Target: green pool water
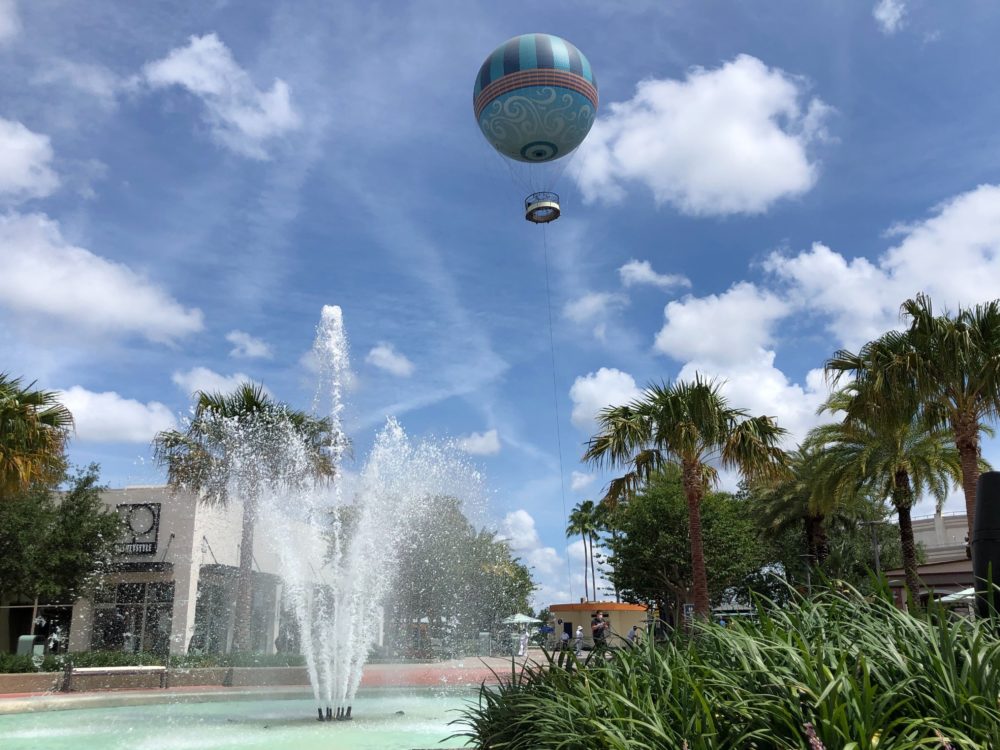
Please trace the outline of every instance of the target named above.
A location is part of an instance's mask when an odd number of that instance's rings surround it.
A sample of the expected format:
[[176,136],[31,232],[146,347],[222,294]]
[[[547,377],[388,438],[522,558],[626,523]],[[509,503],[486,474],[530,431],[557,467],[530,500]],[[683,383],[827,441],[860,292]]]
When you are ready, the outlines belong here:
[[461,738],[441,742],[458,728],[449,724],[468,701],[476,699],[473,691],[363,691],[353,703],[353,722],[318,722],[313,700],[257,700],[204,703],[168,703],[131,707],[79,709],[0,715],[0,749],[9,750],[198,750],[219,748],[321,750],[402,750],[465,747]]

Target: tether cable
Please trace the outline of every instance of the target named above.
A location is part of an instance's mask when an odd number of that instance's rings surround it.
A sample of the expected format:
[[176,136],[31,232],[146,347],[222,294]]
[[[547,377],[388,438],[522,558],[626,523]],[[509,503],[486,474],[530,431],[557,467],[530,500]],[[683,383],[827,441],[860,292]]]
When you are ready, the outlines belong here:
[[[565,486],[565,477],[561,439],[560,412],[559,407],[554,332],[547,238],[547,226],[542,223],[543,239],[543,249],[548,320],[550,339],[550,351],[552,375],[552,386],[557,444],[563,523],[568,523]],[[570,557],[567,551],[566,560],[568,577],[567,581],[571,601],[573,598],[572,573]]]

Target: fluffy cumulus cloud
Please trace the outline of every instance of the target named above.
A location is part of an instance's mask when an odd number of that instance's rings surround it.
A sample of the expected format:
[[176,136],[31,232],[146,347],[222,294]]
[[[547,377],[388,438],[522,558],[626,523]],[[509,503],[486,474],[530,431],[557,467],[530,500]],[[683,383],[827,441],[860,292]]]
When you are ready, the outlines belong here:
[[532,571],[532,576],[539,588],[533,594],[533,606],[538,609],[556,602],[569,601],[569,593],[566,585],[566,561],[559,554],[555,548],[543,545],[537,532],[535,520],[529,512],[522,508],[506,515],[499,530],[500,537],[506,539],[511,549]]
[[658,203],[669,203],[688,215],[758,214],[767,210],[776,200],[803,194],[815,184],[819,168],[808,152],[812,143],[824,135],[824,123],[830,110],[819,98],[808,99],[804,81],[749,55],[741,55],[717,69],[693,68],[684,80],[647,80],[640,83],[632,100],[611,104],[594,126],[577,159],[580,166],[577,178],[586,200],[623,201],[629,182],[648,186]]
[[680,361],[697,360],[721,364],[737,363],[757,356],[771,341],[774,324],[790,312],[790,306],[776,296],[748,282],[740,282],[722,294],[703,297],[689,297],[667,303],[664,313],[665,322],[655,339],[655,349]]
[[282,79],[276,79],[270,89],[265,91],[258,89],[247,72],[236,63],[228,47],[214,33],[201,36],[192,36],[187,46],[171,50],[165,58],[144,65],[143,76],[146,83],[153,88],[180,86],[201,100],[213,134],[221,144],[239,154],[256,159],[267,159],[266,143],[299,127],[300,119],[292,104],[289,87]]
[[250,377],[243,373],[235,373],[231,375],[223,375],[208,368],[197,366],[185,372],[177,371],[172,374],[172,380],[187,396],[199,391],[217,393],[230,393],[243,383],[253,381]]
[[19,33],[21,26],[16,4],[14,0],[0,0],[0,44],[14,37]]
[[649,261],[632,259],[618,269],[619,274],[622,284],[626,287],[642,285],[651,285],[666,290],[678,287],[691,287],[690,279],[682,275],[661,274],[654,271]]
[[579,492],[590,486],[596,480],[596,475],[592,473],[585,473],[577,471],[571,471],[571,490],[574,492]]
[[83,248],[74,246],[63,237],[57,224],[42,215],[12,215],[0,217],[0,246],[3,250],[4,267],[0,277],[0,305],[16,313],[56,319],[76,330],[106,333],[138,334],[154,341],[169,341],[203,329],[201,310],[186,308],[159,286],[125,265],[107,260]]
[[241,358],[270,358],[272,354],[270,347],[262,340],[240,330],[233,330],[226,334],[226,340],[234,346],[230,351],[230,356]]
[[894,33],[902,26],[903,20],[906,10],[904,0],[879,0],[876,4],[873,10],[873,15],[883,33],[890,35]]
[[380,342],[368,352],[365,361],[378,368],[398,377],[409,377],[414,371],[414,364],[404,355],[396,351],[391,343]]
[[614,368],[601,368],[596,372],[577,377],[570,389],[569,393],[573,406],[571,414],[571,423],[584,430],[592,430],[595,426],[595,418],[604,407],[625,404],[641,395],[641,391],[630,374]]
[[501,445],[496,428],[480,433],[473,433],[459,438],[456,443],[459,449],[474,455],[495,455],[500,451]]
[[146,403],[124,397],[115,392],[92,392],[80,386],[75,386],[59,393],[60,400],[73,414],[75,425],[75,438],[82,442],[108,442],[149,443],[158,431],[176,428],[176,418],[164,404],[154,401]]
[[694,360],[686,363],[677,376],[679,380],[692,381],[696,374],[721,381],[721,390],[732,406],[745,409],[752,415],[765,415],[775,418],[778,425],[789,432],[785,447],[794,447],[810,429],[823,421],[830,421],[829,415],[817,415],[817,411],[830,392],[821,368],[810,370],[806,375],[804,384],[794,382],[774,364],[776,353],[771,350],[765,350],[743,361],[724,364]]
[[50,195],[59,185],[59,178],[51,167],[53,150],[48,136],[31,131],[21,123],[0,118],[0,201],[13,202]]
[[786,286],[782,291],[793,304],[825,319],[825,324],[840,346],[855,348],[891,327],[900,325],[898,314],[900,303],[921,291],[930,295],[939,308],[953,309],[997,298],[1000,275],[1000,185],[983,185],[946,201],[937,207],[927,219],[913,224],[894,227],[890,234],[896,243],[873,262],[863,258],[849,259],[823,244],[815,244],[808,250],[792,256],[773,254],[764,265]]

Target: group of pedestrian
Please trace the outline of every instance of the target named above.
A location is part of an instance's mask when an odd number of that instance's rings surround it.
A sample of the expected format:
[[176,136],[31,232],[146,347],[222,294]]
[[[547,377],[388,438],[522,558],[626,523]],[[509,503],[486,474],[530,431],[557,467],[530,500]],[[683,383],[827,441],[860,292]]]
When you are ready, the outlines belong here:
[[[613,633],[609,613],[597,611],[592,615],[591,626],[591,634],[593,645],[593,650],[598,651],[607,647]],[[581,656],[584,649],[584,625],[578,625],[575,630],[573,647],[576,655]],[[641,631],[638,625],[633,625],[624,638],[629,645],[633,646],[638,643]],[[560,637],[562,650],[568,650],[570,646],[570,633],[565,629]]]

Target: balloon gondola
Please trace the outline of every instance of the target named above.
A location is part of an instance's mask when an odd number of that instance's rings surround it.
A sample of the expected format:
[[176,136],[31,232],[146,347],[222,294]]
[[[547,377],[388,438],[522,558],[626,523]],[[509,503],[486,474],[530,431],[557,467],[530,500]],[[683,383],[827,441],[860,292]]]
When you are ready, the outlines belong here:
[[[483,135],[498,153],[510,160],[530,165],[541,165],[558,160],[570,154],[581,144],[593,125],[598,106],[598,89],[589,61],[574,45],[559,37],[547,34],[525,34],[511,39],[498,47],[486,58],[477,75],[473,96],[474,113]],[[534,190],[525,202],[525,219],[536,224],[548,223],[558,218],[561,212],[558,195],[547,185],[545,190]]]

